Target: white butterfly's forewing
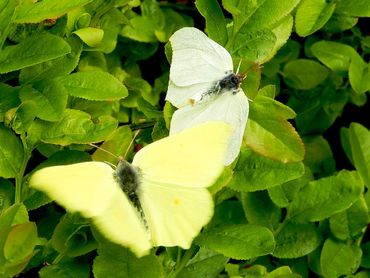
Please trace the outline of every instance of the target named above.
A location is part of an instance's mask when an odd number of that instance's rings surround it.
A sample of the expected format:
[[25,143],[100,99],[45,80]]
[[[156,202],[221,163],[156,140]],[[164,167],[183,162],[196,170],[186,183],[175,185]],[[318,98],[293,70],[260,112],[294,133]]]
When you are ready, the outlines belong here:
[[138,213],[132,205],[117,183],[114,177],[114,171],[110,166],[105,163],[99,162],[85,162],[68,165],[48,167],[35,172],[28,183],[32,187],[43,192],[71,212],[78,212],[87,218],[90,218],[97,228],[105,237],[114,242],[129,248],[139,257],[147,253],[151,247],[145,226],[144,226]]
[[173,114],[170,127],[170,135],[175,134],[181,131],[204,122],[213,121],[223,121],[234,127],[234,131],[230,141],[225,161],[225,165],[228,165],[232,163],[239,153],[248,116],[249,110],[249,105],[248,100],[243,91],[239,89],[239,92],[233,95],[232,92],[225,92],[220,95],[216,96],[208,101],[200,102],[193,105],[188,105],[179,109]]
[[149,145],[139,151],[135,156],[132,163],[133,166],[137,166],[141,171],[143,178],[164,184],[185,186],[190,187],[208,187],[217,179],[223,168],[223,162],[226,155],[226,151],[232,131],[231,125],[221,122],[207,122],[190,129],[185,130],[178,134],[164,138]]
[[186,93],[187,99],[191,98],[196,93],[206,93],[218,81],[225,77],[226,72],[233,70],[232,58],[225,48],[210,39],[202,32],[196,28],[186,27],[177,31],[171,36],[170,41],[173,52],[170,73],[170,81],[166,99],[170,101],[174,106],[179,107],[183,106],[187,104],[184,100],[183,93],[177,88],[182,87],[188,89]]
[[192,241],[198,234],[203,226],[209,222],[213,214],[213,203],[211,195],[206,188],[192,188],[181,186],[164,184],[150,181],[144,179],[142,184],[143,190],[139,191],[139,195],[149,228],[151,232],[151,241],[154,246],[179,246],[186,249],[190,248]]

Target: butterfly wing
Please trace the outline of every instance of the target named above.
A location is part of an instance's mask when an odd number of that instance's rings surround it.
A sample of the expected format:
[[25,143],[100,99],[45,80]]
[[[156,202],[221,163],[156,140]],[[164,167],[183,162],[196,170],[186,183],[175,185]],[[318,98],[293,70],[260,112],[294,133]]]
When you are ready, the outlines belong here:
[[63,165],[44,168],[35,172],[31,177],[29,182],[29,186],[43,192],[71,212],[78,212],[88,218],[94,217],[103,213],[116,191],[112,183],[114,183],[113,174],[114,170],[107,164],[100,162],[84,162],[68,165]]
[[151,247],[149,232],[145,226],[143,220],[137,210],[132,205],[120,188],[118,188],[119,190],[113,198],[104,213],[93,218],[92,220],[96,228],[108,239],[116,243],[129,248],[138,258],[148,254]]
[[144,180],[142,186],[143,190],[139,191],[139,195],[149,228],[150,226],[152,244],[155,246],[179,246],[185,249],[190,248],[192,241],[199,233],[202,227],[209,222],[213,214],[213,203],[211,195],[207,189],[203,188],[191,188],[182,186],[170,185]]
[[43,192],[71,212],[78,212],[87,218],[91,218],[97,229],[107,238],[116,243],[130,248],[137,256],[141,256],[147,253],[151,246],[150,245],[146,229],[140,218],[139,214],[131,204],[126,196],[120,188],[114,177],[114,171],[110,166],[105,163],[99,162],[85,162],[76,164],[48,167],[37,171],[30,177],[29,186]]
[[207,187],[211,185],[222,171],[223,167],[223,160],[226,155],[226,151],[232,131],[231,126],[222,122],[207,122],[155,142],[140,150],[134,157],[132,164],[140,169],[143,179],[157,182],[164,184],[192,187]]
[[151,234],[152,244],[157,246],[180,246],[184,248],[189,248],[193,239],[200,231],[203,226],[208,223],[213,213],[213,204],[211,195],[205,187],[210,186],[222,172],[225,153],[232,130],[229,125],[222,122],[207,122],[174,135],[148,145],[137,153],[132,164],[140,169],[142,181],[138,194]]
[[239,90],[235,95],[230,92],[226,92],[208,101],[196,103],[194,106],[190,105],[185,106],[179,109],[173,114],[170,127],[170,135],[175,134],[183,130],[204,122],[211,121],[223,121],[234,127],[234,131],[231,140],[230,139],[227,155],[225,161],[225,165],[228,165],[232,163],[239,153],[248,116],[249,110],[249,105],[248,100],[243,91]]
[[177,31],[171,36],[170,41],[173,52],[170,73],[170,81],[166,99],[170,101],[175,107],[180,107],[188,103],[184,101],[183,92],[181,92],[181,87],[186,87],[186,100],[196,94],[206,92],[220,80],[225,76],[227,72],[232,71],[233,67],[232,59],[227,50],[209,38],[202,32],[196,28],[186,27]]

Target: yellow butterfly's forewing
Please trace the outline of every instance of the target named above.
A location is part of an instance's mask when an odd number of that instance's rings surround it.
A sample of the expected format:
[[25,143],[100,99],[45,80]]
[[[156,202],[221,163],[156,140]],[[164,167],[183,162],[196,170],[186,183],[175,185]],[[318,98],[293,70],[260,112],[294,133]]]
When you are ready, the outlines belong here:
[[116,192],[115,187],[111,185],[115,183],[113,175],[114,170],[107,164],[100,162],[85,162],[76,164],[48,167],[37,171],[30,177],[29,186],[43,192],[53,199],[68,210],[74,212],[79,212],[84,216],[90,218],[103,213]]
[[117,183],[114,177],[114,170],[107,164],[100,162],[86,162],[62,166],[55,166],[41,169],[33,174],[29,182],[30,186],[45,193],[69,211],[81,213],[84,217],[91,218],[96,227],[105,237],[114,242],[129,248],[138,256],[142,256],[148,253],[151,247],[146,229],[139,215]]
[[213,201],[210,193],[204,188],[195,188],[171,185],[164,185],[143,181],[142,186],[143,190],[138,192],[141,202],[151,234],[151,241],[154,246],[179,246],[186,249],[190,248],[192,241],[198,234],[203,226],[209,222],[213,214]]
[[215,181],[222,171],[227,148],[232,131],[232,127],[222,122],[207,122],[155,142],[140,150],[134,157],[132,164],[140,169],[144,180],[147,180],[162,184],[191,187],[208,187]]

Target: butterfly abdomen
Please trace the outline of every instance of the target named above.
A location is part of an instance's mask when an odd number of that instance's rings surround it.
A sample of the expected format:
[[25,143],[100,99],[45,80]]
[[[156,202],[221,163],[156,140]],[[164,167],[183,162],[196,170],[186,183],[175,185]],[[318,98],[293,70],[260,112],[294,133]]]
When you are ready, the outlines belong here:
[[120,186],[122,190],[137,209],[141,209],[140,204],[137,193],[140,183],[140,175],[137,169],[136,169],[126,161],[120,161],[114,174],[115,178]]

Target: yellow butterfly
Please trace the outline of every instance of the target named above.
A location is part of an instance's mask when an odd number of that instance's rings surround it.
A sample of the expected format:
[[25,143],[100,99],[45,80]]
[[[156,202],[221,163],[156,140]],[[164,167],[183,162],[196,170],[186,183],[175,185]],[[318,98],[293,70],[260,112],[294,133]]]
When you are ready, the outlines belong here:
[[86,162],[69,165],[48,167],[37,171],[30,177],[29,186],[45,193],[69,211],[81,213],[85,217],[91,219],[94,226],[108,239],[123,246],[127,247],[139,257],[147,254],[153,246],[179,246],[185,249],[190,248],[193,239],[210,220],[213,214],[213,204],[212,197],[206,187],[213,184],[222,171],[227,148],[232,132],[232,127],[222,122],[208,122],[183,131],[174,135],[155,142],[141,149],[135,156],[131,164],[124,161],[120,162],[116,170],[106,163],[100,162]]

